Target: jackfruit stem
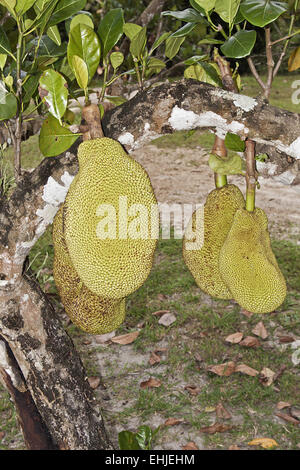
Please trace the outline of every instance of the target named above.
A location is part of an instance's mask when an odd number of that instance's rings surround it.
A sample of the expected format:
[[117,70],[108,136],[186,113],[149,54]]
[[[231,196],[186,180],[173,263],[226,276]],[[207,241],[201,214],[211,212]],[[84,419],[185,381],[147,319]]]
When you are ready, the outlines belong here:
[[[226,159],[227,155],[227,150],[225,145],[225,141],[223,139],[216,135],[214,145],[212,149],[212,153]],[[228,176],[215,173],[215,187],[219,189],[227,185],[227,177]]]
[[103,138],[104,135],[101,123],[101,119],[100,110],[97,104],[89,104],[83,108],[82,113],[82,119],[84,119],[87,125],[87,131],[83,135],[83,140],[92,140],[98,138]]
[[256,190],[257,174],[256,170],[255,149],[255,142],[247,138],[246,143],[246,210],[249,212],[253,212],[255,209],[255,198]]

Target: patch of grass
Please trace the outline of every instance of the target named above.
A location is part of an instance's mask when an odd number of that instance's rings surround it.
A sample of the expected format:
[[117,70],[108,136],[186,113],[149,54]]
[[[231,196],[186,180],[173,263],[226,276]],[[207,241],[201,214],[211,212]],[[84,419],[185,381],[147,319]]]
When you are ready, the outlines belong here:
[[[21,144],[22,158],[21,163],[23,168],[27,170],[34,168],[45,158],[39,150],[38,137],[39,136],[35,135],[24,141],[23,140]],[[7,167],[8,175],[13,176],[13,171],[14,151],[13,146],[9,146],[4,152],[4,156],[3,160]]]
[[4,435],[0,439],[0,450],[7,450],[11,449],[20,450],[26,449],[25,448],[23,441],[19,428],[17,420],[16,412],[13,404],[10,399],[9,394],[0,386],[0,414],[1,418],[0,425],[0,433]]

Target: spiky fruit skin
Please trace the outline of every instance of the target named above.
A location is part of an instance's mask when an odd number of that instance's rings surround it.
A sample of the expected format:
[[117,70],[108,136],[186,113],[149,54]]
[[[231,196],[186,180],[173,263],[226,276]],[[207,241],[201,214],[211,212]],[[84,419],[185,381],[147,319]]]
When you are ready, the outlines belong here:
[[282,304],[286,296],[286,282],[281,272],[271,248],[267,217],[261,209],[256,208],[254,212],[248,212],[245,210],[238,210],[235,215],[233,223],[226,240],[220,252],[220,273],[226,284],[232,293],[234,298],[242,308],[250,312],[260,314],[272,312]]
[[92,334],[104,334],[113,331],[123,323],[125,316],[125,299],[121,299],[115,300],[103,298],[92,293],[82,282],[72,264],[67,248],[64,237],[63,228],[63,211],[64,207],[62,206],[55,217],[53,225],[54,258],[53,271],[54,280],[66,312],[73,323],[86,332]]
[[[232,294],[221,277],[219,269],[219,257],[221,249],[230,229],[235,214],[237,210],[244,207],[245,203],[243,195],[237,186],[233,185],[227,185],[219,189],[216,189],[209,193],[204,208],[204,241],[203,245],[200,249],[192,250],[187,250],[187,245],[190,241],[184,235],[183,242],[183,257],[186,264],[193,276],[198,286],[205,292],[213,297],[221,299],[232,299]],[[191,224],[194,232],[197,218],[197,213],[201,218],[201,209],[198,209],[193,215],[189,223]]]
[[[158,227],[158,214],[157,203],[149,177],[141,165],[128,155],[119,143],[109,138],[103,138],[83,142],[78,149],[79,171],[77,176],[70,186],[66,201],[65,234],[68,250],[73,264],[84,284],[95,294],[114,299],[119,299],[125,297],[136,290],[145,282],[152,268],[154,252],[157,244],[157,236],[153,237],[150,214],[154,210],[155,223]],[[128,209],[135,204],[140,204],[147,209],[149,217],[146,222],[140,224],[140,238],[133,239],[119,232],[119,226],[122,222],[119,207],[119,196],[126,197],[126,202]],[[103,204],[107,204],[115,208],[116,214],[116,239],[99,237],[99,224],[103,218],[99,215],[99,207]],[[128,229],[134,222],[136,216],[132,214],[128,219]]]

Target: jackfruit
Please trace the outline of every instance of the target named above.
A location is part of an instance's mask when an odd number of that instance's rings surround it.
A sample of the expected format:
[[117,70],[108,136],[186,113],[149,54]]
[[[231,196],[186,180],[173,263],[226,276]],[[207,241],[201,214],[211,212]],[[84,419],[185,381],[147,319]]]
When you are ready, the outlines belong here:
[[66,198],[65,239],[73,266],[87,288],[97,295],[112,299],[122,299],[136,290],[144,283],[152,268],[154,252],[157,244],[159,220],[157,201],[148,175],[141,165],[128,155],[117,141],[107,138],[88,140],[81,143],[78,150],[79,172],[70,187]]
[[232,293],[234,298],[242,308],[254,313],[271,313],[282,304],[286,296],[286,283],[284,277],[281,272],[271,248],[270,236],[268,230],[268,222],[267,217],[263,210],[256,208],[254,212],[249,212],[245,210],[238,210],[234,217],[233,223],[226,239],[220,253],[220,260],[219,265],[222,278]]
[[53,274],[56,285],[66,312],[72,322],[85,331],[91,334],[102,334],[112,332],[121,325],[125,317],[125,299],[114,300],[100,297],[96,295],[86,288],[74,268],[70,259],[64,237],[63,228],[63,216],[64,206],[62,206],[55,217],[53,224],[54,257]]
[[216,189],[210,192],[204,206],[204,221],[204,244],[198,249],[188,249],[188,243],[195,241],[196,236],[188,241],[186,235],[192,229],[195,234],[197,217],[201,220],[201,208],[195,211],[188,225],[186,233],[183,239],[183,257],[186,264],[193,276],[198,286],[205,292],[213,297],[223,299],[232,299],[232,294],[221,277],[219,270],[219,254],[230,229],[236,211],[244,207],[245,203],[243,195],[237,186],[233,185],[227,185],[219,189]]

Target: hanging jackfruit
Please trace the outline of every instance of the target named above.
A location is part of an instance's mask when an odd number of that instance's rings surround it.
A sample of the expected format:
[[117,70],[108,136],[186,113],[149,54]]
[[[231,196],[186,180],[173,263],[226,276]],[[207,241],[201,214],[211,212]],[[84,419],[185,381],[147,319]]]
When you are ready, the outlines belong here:
[[53,225],[54,259],[53,270],[53,274],[56,285],[66,312],[74,324],[90,334],[101,334],[108,333],[118,328],[125,318],[125,299],[114,300],[100,297],[91,292],[82,282],[73,266],[69,256],[63,233],[63,214],[64,206],[62,206],[55,217]]
[[[245,203],[243,195],[237,186],[233,185],[227,185],[221,188],[213,190],[208,196],[204,208],[204,244],[198,249],[188,249],[188,244],[194,239],[188,240],[184,235],[183,244],[183,255],[185,263],[191,272],[198,286],[205,292],[213,297],[224,299],[232,299],[232,294],[224,282],[220,275],[219,268],[219,256],[221,248],[229,232],[236,210],[244,207]],[[201,218],[201,207],[193,215],[188,225],[186,233],[190,232],[191,228],[195,234],[197,215]]]
[[249,212],[245,210],[238,210],[234,217],[233,223],[220,253],[220,272],[224,281],[232,293],[234,298],[242,308],[254,313],[271,313],[282,304],[286,296],[286,282],[281,272],[271,248],[270,238],[268,230],[268,221],[264,212],[257,207],[254,212]]
[[70,187],[66,198],[65,235],[66,242],[73,265],[85,286],[95,294],[113,299],[123,298],[136,290],[144,283],[150,272],[157,241],[157,233],[159,220],[157,203],[149,177],[141,165],[128,155],[117,141],[107,138],[101,138],[83,142],[78,149],[79,171]]

